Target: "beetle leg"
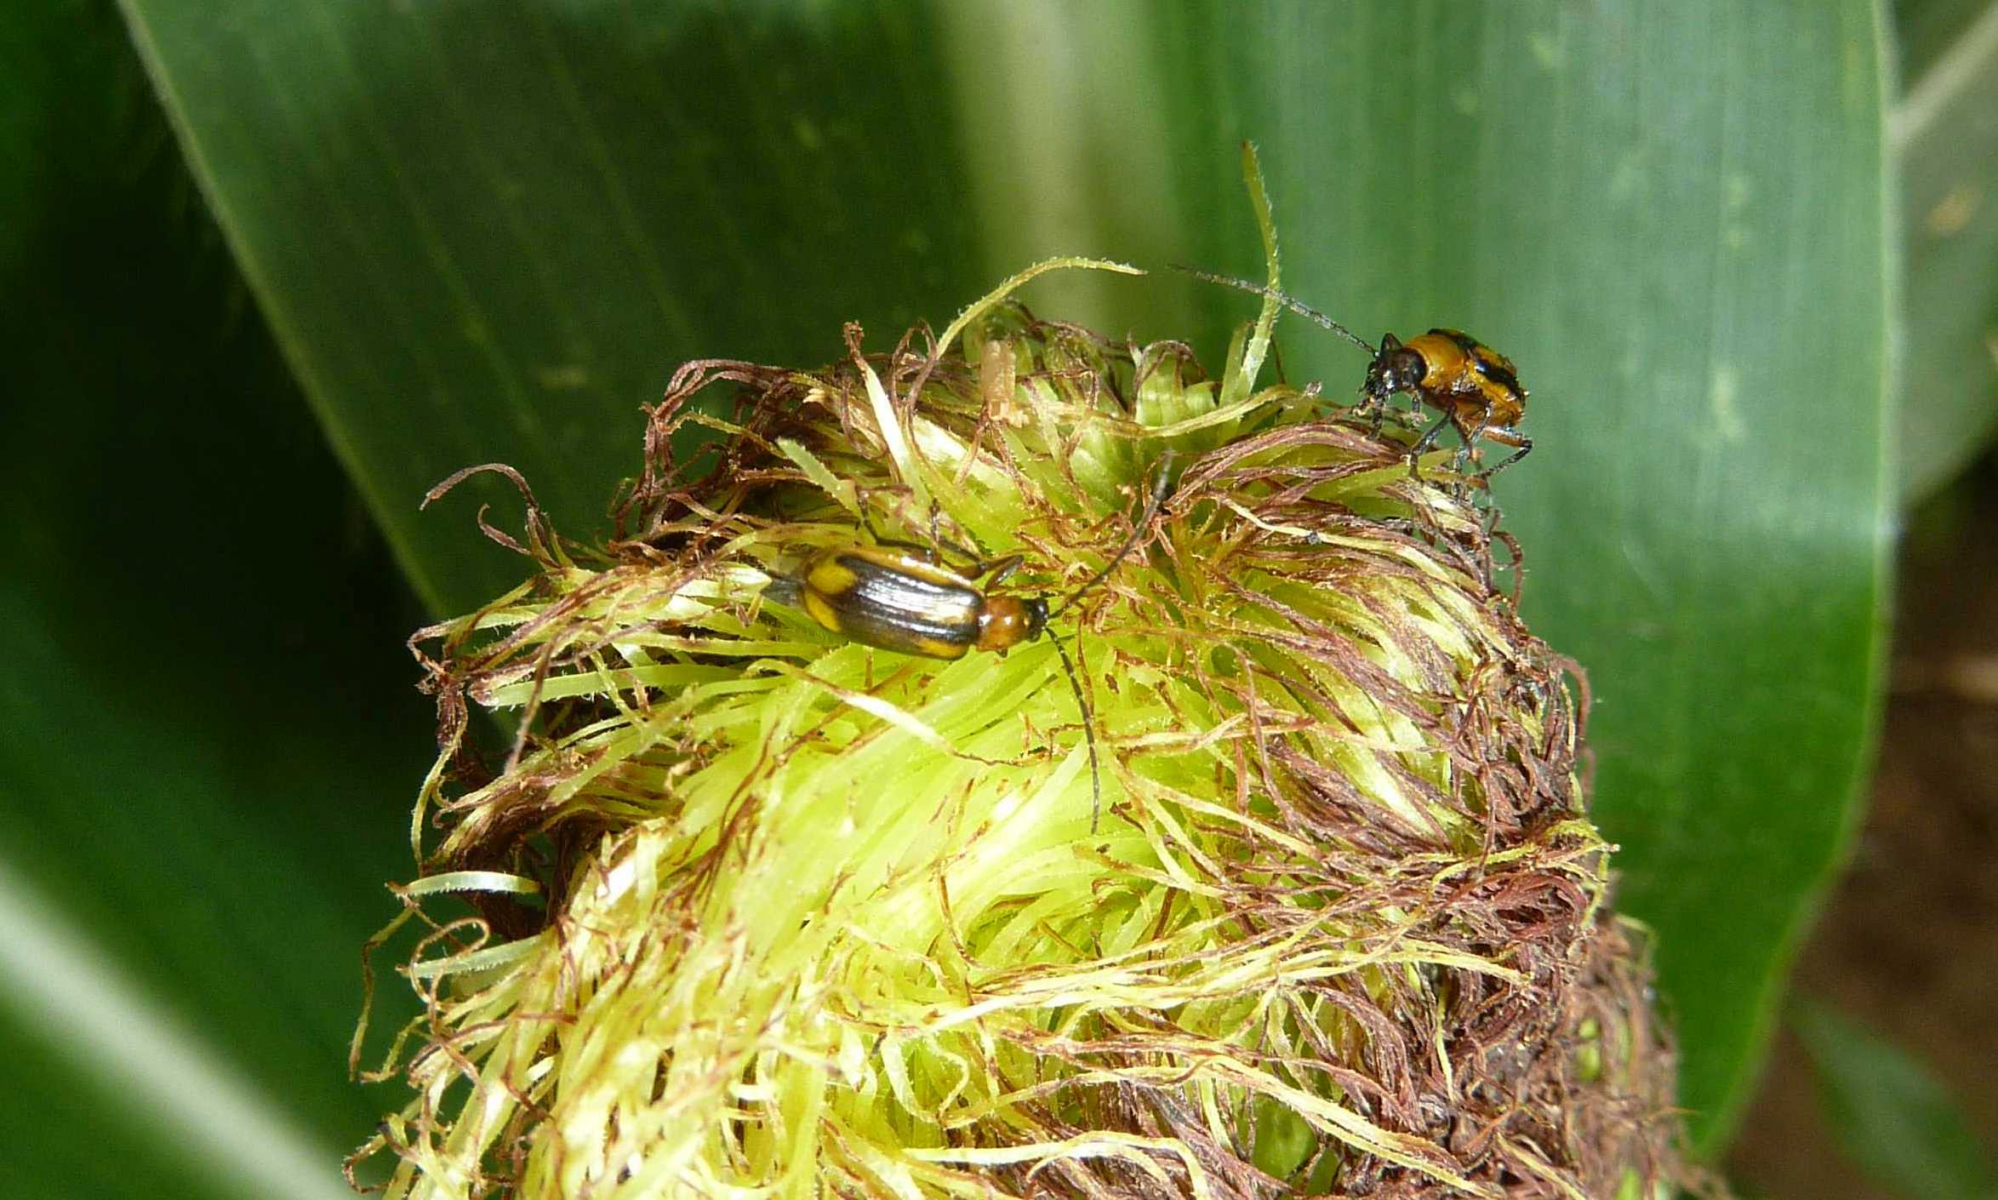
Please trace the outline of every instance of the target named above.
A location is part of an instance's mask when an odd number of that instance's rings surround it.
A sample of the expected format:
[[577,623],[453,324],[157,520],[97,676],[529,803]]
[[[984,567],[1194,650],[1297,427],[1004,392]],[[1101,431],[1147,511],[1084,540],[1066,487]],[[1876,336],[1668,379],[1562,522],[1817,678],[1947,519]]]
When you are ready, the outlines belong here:
[[1486,437],[1501,444],[1516,446],[1515,452],[1503,460],[1480,472],[1476,478],[1488,479],[1500,471],[1524,458],[1533,448],[1533,440],[1520,434],[1512,427],[1494,427],[1484,431]]
[[1015,553],[997,559],[975,563],[966,569],[967,578],[984,579],[988,587],[998,585],[1017,570],[1023,561],[1023,555]]
[[1370,435],[1378,438],[1382,423],[1384,405],[1382,399],[1366,386],[1362,385],[1358,390],[1359,400],[1348,410],[1355,416],[1366,418],[1370,421]]
[[1453,460],[1453,468],[1459,476],[1459,499],[1469,485],[1469,480],[1464,474],[1467,464],[1474,461],[1482,461],[1478,440],[1484,436],[1490,426],[1491,414],[1489,408],[1480,410],[1477,424],[1467,428],[1460,423],[1457,427],[1462,443]]
[[926,545],[912,541],[887,537],[875,526],[870,510],[864,505],[860,509],[861,522],[871,541],[875,545],[912,551],[924,560],[933,564],[937,562],[937,553],[934,544]]
[[1447,413],[1434,424],[1406,451],[1411,475],[1419,476],[1419,458],[1433,446],[1443,429],[1451,424],[1454,419],[1454,414]]
[[[942,538],[938,526],[942,510],[932,509],[929,532],[932,545],[970,564],[960,572],[973,579],[981,577],[989,571],[994,563],[1004,563],[1007,559],[988,560],[984,558],[982,547],[968,548]],[[972,546],[977,547],[976,539],[972,536]],[[969,530],[960,530],[970,536]],[[932,561],[936,561],[933,550]]]
[[930,540],[927,544],[884,536],[874,527],[868,514],[862,510],[862,523],[874,545],[912,551],[925,561],[934,565],[943,565],[940,550],[969,561],[970,566],[949,568],[969,579],[978,579],[990,569],[975,552],[942,539],[938,529],[938,514],[933,511],[929,524]]
[[1455,476],[1452,492],[1455,499],[1462,501],[1467,498],[1471,485],[1471,477],[1465,473],[1469,464],[1481,460],[1476,436],[1483,428],[1482,424],[1468,429],[1459,422],[1455,427],[1460,436],[1460,445],[1451,458],[1451,470]]

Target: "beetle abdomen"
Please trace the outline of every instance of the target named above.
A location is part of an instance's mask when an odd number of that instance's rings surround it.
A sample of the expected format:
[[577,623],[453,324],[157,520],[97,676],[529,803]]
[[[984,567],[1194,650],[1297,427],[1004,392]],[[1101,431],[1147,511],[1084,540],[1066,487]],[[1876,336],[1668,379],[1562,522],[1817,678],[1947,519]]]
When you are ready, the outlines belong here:
[[822,552],[807,563],[802,580],[802,606],[813,619],[828,630],[869,646],[951,660],[962,656],[977,643],[984,596],[960,576],[913,555],[865,547],[852,547]]

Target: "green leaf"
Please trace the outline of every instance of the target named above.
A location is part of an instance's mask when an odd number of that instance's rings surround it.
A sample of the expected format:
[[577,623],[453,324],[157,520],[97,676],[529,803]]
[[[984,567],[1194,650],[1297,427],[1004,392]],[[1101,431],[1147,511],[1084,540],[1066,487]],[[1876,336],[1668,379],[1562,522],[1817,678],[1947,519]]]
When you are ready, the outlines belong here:
[[[1517,359],[1534,394],[1535,453],[1496,488],[1531,561],[1524,602],[1537,629],[1593,672],[1599,813],[1623,852],[1626,905],[1658,926],[1665,987],[1685,1044],[1685,1095],[1710,1143],[1727,1128],[1757,1063],[1796,938],[1842,847],[1871,737],[1883,567],[1886,298],[1881,13],[1863,0],[1742,5],[1377,3],[1339,5],[771,3],[745,8],[584,3],[504,6],[125,1],[135,33],[231,245],[334,442],[425,596],[449,609],[473,604],[520,570],[471,531],[469,494],[419,517],[414,501],[449,470],[492,459],[519,465],[566,529],[596,530],[613,480],[637,467],[638,413],[682,359],[721,355],[815,364],[841,355],[840,322],[859,319],[878,349],[918,316],[935,325],[1029,258],[1068,252],[1257,275],[1261,257],[1236,168],[1238,139],[1260,140],[1295,293],[1363,330],[1466,326]],[[1214,358],[1252,300],[1172,274],[1138,281],[1083,277],[1033,286],[1037,307],[1143,336],[1191,336]],[[1285,370],[1348,396],[1365,365],[1354,348],[1294,322],[1280,330]]]
[[1866,1026],[1819,1002],[1798,1003],[1790,1019],[1816,1070],[1820,1103],[1842,1151],[1879,1187],[1910,1200],[1990,1200],[1998,1195],[1998,1163],[1978,1141],[1964,1112],[1927,1065]]
[[1988,0],[1905,0],[1896,8],[1904,43],[1904,92],[1889,117],[1890,144],[1901,171],[1906,345],[1903,351],[1906,404],[1898,430],[1899,487],[1906,501],[1920,500],[1957,474],[1998,431],[1998,118],[1998,4]]
[[8,432],[0,441],[0,741],[0,1045],[9,1069],[0,1114],[12,1150],[0,1164],[0,1195],[339,1197],[338,1159],[373,1128],[381,1105],[345,1079],[345,1051],[359,995],[358,946],[393,910],[381,882],[408,872],[405,806],[427,757],[426,712],[399,641],[415,612],[289,379],[190,183],[117,13],[109,4],[53,2],[11,7],[0,25],[0,197],[0,379]]
[[1964,42],[1968,33],[1993,7],[1992,0],[1892,0],[1890,5],[1893,28],[1903,85],[1926,76],[1957,46]]

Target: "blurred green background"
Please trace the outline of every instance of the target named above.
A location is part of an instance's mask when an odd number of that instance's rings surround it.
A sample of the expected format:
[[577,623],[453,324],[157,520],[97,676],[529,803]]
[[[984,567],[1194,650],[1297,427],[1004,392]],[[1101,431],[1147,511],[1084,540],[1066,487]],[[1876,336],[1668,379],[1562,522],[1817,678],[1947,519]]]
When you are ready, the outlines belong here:
[[[457,467],[499,459],[521,467],[568,533],[600,530],[610,488],[638,465],[639,411],[683,359],[717,355],[812,365],[840,355],[840,323],[858,319],[877,348],[919,319],[937,323],[1029,259],[1069,252],[1256,275],[1260,258],[1233,147],[1260,143],[1294,292],[1366,333],[1456,324],[1513,355],[1533,393],[1534,456],[1500,480],[1499,497],[1529,556],[1524,606],[1537,631],[1591,670],[1597,813],[1622,852],[1620,903],[1656,927],[1663,1000],[1682,1032],[1685,1100],[1703,1150],[1719,1155],[1742,1122],[1799,947],[1859,821],[1882,694],[1892,531],[1918,499],[1945,541],[1976,509],[1949,503],[1998,410],[1991,337],[1998,306],[1998,4],[1950,2],[1591,3],[1092,3],[436,4],[27,0],[0,13],[0,399],[6,410],[0,593],[0,1034],[18,1081],[0,1096],[0,1196],[341,1195],[334,1164],[397,1098],[345,1078],[362,940],[394,911],[383,883],[408,876],[407,813],[431,745],[403,638],[511,583],[519,568],[472,527],[478,502],[518,512],[498,487],[418,513],[421,493]],[[1821,1006],[1803,1020],[1846,1151],[1913,1197],[1979,1187],[1986,1152],[1947,1091],[1890,1040],[1840,1036]],[[1036,308],[1139,337],[1182,336],[1215,359],[1249,300],[1171,274],[1037,283]],[[1285,369],[1343,395],[1364,369],[1356,351],[1298,323],[1281,335]]]

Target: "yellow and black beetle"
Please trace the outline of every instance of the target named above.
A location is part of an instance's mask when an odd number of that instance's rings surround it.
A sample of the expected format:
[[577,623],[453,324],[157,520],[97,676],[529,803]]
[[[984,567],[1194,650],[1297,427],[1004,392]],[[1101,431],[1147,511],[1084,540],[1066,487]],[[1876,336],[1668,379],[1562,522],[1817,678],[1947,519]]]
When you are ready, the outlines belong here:
[[867,646],[951,661],[973,650],[1002,652],[1045,635],[1052,642],[1081,712],[1092,781],[1092,833],[1099,825],[1101,804],[1100,771],[1091,711],[1067,648],[1047,630],[1049,621],[1110,575],[1142,540],[1164,497],[1170,456],[1161,464],[1152,492],[1127,539],[1101,569],[1052,609],[1046,597],[993,592],[1024,560],[1017,554],[955,568],[942,563],[935,554],[919,548],[888,544],[835,546],[817,551],[805,560],[794,578],[779,581],[769,594],[779,601],[796,605],[823,629]]
[[977,583],[996,587],[1022,563],[1018,555],[956,571],[910,549],[859,545],[825,548],[805,561],[797,579],[800,605],[813,620],[829,631],[870,646],[941,659],[957,659],[972,649],[1003,651],[1042,635],[1051,614],[1045,598],[989,593]]
[[1275,289],[1245,280],[1186,268],[1178,268],[1198,278],[1262,295],[1354,342],[1372,356],[1361,392],[1360,410],[1370,415],[1376,436],[1391,397],[1403,392],[1443,414],[1406,452],[1412,468],[1447,426],[1455,426],[1463,442],[1458,461],[1476,454],[1480,439],[1516,448],[1515,453],[1478,474],[1485,479],[1526,456],[1534,443],[1515,428],[1524,416],[1528,391],[1518,380],[1516,368],[1507,357],[1461,331],[1438,328],[1404,342],[1389,332],[1377,347],[1320,312]]
[[1480,438],[1517,448],[1515,453],[1480,473],[1486,477],[1523,458],[1532,449],[1532,440],[1518,432],[1516,424],[1523,418],[1528,391],[1519,383],[1515,367],[1508,358],[1459,330],[1433,329],[1404,343],[1389,332],[1376,349],[1321,314],[1312,314],[1327,326],[1344,334],[1374,354],[1362,390],[1363,406],[1372,410],[1376,428],[1391,396],[1407,392],[1444,415],[1409,448],[1411,462],[1431,447],[1446,424],[1455,427],[1463,440],[1463,455],[1473,454]]

